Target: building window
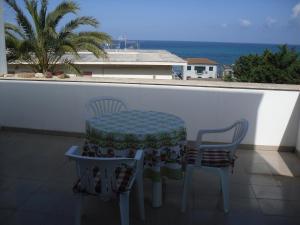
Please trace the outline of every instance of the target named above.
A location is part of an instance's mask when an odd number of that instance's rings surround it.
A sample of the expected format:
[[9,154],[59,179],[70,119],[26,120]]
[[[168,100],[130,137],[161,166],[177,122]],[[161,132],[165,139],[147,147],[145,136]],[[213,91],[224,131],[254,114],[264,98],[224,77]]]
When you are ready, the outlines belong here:
[[194,69],[197,73],[198,74],[203,74],[203,73],[205,70],[205,66],[195,66]]
[[213,71],[213,67],[211,65],[209,68],[209,71]]
[[191,66],[187,66],[187,70],[191,70]]

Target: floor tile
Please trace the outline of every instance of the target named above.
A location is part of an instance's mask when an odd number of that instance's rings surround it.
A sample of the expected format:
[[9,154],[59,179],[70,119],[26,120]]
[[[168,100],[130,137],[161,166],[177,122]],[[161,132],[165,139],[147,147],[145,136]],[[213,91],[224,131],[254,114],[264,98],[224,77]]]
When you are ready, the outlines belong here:
[[7,184],[6,188],[0,192],[0,208],[16,209],[22,206],[32,195],[38,191],[41,186],[42,185],[38,182],[30,180],[18,179],[11,179]]
[[[236,225],[299,225],[300,205],[300,160],[294,154],[268,151],[239,150],[237,153],[238,157],[233,172],[230,176],[230,211],[227,215],[223,211],[223,204],[219,177],[214,174],[199,170],[195,171],[188,197],[188,205],[186,213],[181,213],[181,200],[184,181],[166,180],[163,190],[163,205],[159,208],[152,208],[152,184],[149,179],[145,179],[144,183],[146,218],[145,223],[139,219],[137,200],[133,188],[130,198],[130,220],[132,225],[163,225],[167,224],[178,225],[189,224]],[[0,224],[9,225],[21,224],[58,225],[70,225],[75,223],[75,207],[78,201],[78,197],[72,193],[72,186],[76,178],[75,164],[67,160],[63,153],[72,145],[82,145],[84,139],[80,138],[25,133],[3,132],[0,138]],[[117,199],[105,203],[96,197],[86,197],[83,204],[81,224],[120,224],[119,208]]]
[[276,200],[264,199],[260,199],[259,202],[262,212],[266,215],[288,216],[299,216],[300,214],[300,202],[298,201],[290,201]]
[[252,186],[247,184],[237,184],[234,183],[230,184],[230,198],[233,199],[238,199],[242,198],[251,199],[255,198],[255,197]]
[[50,218],[49,216],[44,214],[32,212],[29,212],[17,211],[13,216],[6,220],[6,225],[17,225],[24,224],[37,225],[41,225],[46,223]]
[[294,186],[290,184],[283,184],[285,185],[277,186],[262,186],[254,185],[252,186],[254,190],[256,197],[260,199],[274,199],[285,200],[296,201],[300,201],[300,195],[299,186]]
[[266,216],[264,219],[266,225],[300,225],[300,217],[291,217],[275,216]]
[[221,217],[220,216],[217,222],[216,225],[265,225],[264,217],[260,214],[244,213],[236,213],[231,212]]

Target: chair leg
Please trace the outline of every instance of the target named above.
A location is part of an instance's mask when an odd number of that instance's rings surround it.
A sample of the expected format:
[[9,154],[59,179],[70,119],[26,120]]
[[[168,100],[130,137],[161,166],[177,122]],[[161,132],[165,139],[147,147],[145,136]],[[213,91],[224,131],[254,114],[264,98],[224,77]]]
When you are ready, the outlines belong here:
[[229,212],[229,169],[227,168],[223,168],[221,169],[220,170],[221,180],[222,192],[223,198],[223,202],[224,212],[227,213]]
[[83,199],[83,195],[82,197],[81,193],[77,201],[75,215],[75,220],[76,220],[74,224],[76,225],[80,225],[81,223],[81,215],[82,207]]
[[219,192],[222,196],[222,180],[220,175],[219,182]]
[[191,179],[193,170],[191,166],[187,165],[184,178],[184,184],[183,189],[182,202],[181,211],[184,212],[185,212],[187,204],[188,192],[188,191],[190,184]]
[[121,225],[129,225],[129,192],[123,192],[125,193],[121,193],[120,196],[119,205],[120,209],[121,221]]
[[143,180],[143,176],[142,174],[138,176],[137,177],[137,181],[136,179],[137,184],[138,200],[140,216],[141,220],[145,221],[145,217],[144,200],[144,195]]
[[152,184],[152,207],[157,208],[157,207],[161,207],[162,203],[162,182],[160,181],[153,181]]

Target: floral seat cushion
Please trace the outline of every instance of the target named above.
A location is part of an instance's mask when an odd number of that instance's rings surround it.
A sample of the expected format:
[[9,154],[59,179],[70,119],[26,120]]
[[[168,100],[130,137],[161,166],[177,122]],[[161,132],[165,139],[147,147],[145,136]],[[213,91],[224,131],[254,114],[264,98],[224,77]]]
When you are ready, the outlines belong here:
[[[87,168],[85,174],[84,172],[84,177],[81,177],[78,179],[73,187],[73,191],[76,193],[82,193],[94,195],[102,194],[101,186],[102,188],[101,181],[101,174],[98,167],[94,166],[96,167],[91,168]],[[130,187],[129,186],[134,176],[135,172],[134,168],[130,167],[126,165],[119,166],[115,170],[115,179],[112,179],[113,190],[116,194],[128,191]],[[97,149],[93,148],[88,144],[86,143],[83,149],[82,156],[95,157],[118,157],[109,153],[105,154],[101,153]]]
[[[226,150],[204,150],[200,153],[202,154],[201,162],[201,166],[214,167],[224,167],[233,166],[235,160],[230,157],[230,152]],[[195,164],[197,158],[198,152],[198,150],[193,148],[188,148],[186,154],[186,163],[189,164]]]

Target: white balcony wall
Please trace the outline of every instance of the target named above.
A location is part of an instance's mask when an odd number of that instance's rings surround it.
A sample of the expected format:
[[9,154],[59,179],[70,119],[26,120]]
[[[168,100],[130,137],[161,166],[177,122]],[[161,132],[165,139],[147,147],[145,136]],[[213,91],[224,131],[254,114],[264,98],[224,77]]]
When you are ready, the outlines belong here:
[[6,50],[5,43],[4,20],[3,11],[4,7],[3,0],[0,0],[0,74],[6,74],[7,72],[7,65],[6,54],[5,48]]
[[[247,118],[250,123],[249,132],[243,143],[255,145],[274,146],[296,146],[298,132],[299,112],[298,91],[257,90],[179,86],[135,84],[90,83],[72,82],[6,81],[2,80],[0,84],[0,102],[1,106],[0,117],[2,126],[73,132],[85,132],[85,103],[91,98],[97,96],[111,96],[122,99],[131,109],[150,110],[155,110],[174,114],[182,118],[186,123],[189,141],[195,139],[198,128],[219,128],[228,125],[241,118]],[[216,137],[218,141],[226,141],[229,135],[224,138]]]
[[300,120],[299,122],[298,134],[297,139],[296,148],[296,152],[300,158]]

